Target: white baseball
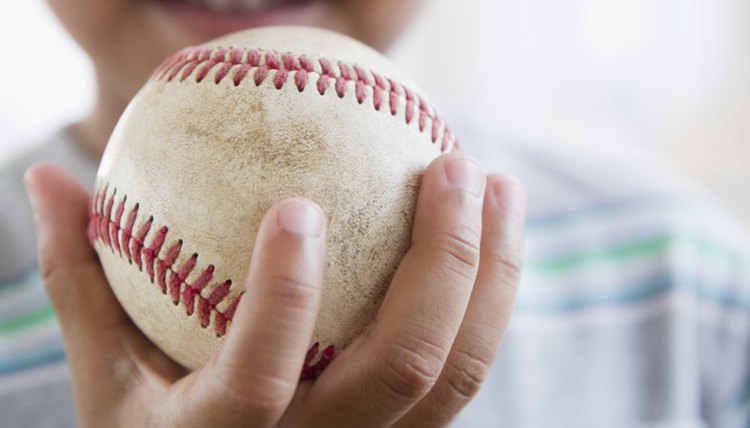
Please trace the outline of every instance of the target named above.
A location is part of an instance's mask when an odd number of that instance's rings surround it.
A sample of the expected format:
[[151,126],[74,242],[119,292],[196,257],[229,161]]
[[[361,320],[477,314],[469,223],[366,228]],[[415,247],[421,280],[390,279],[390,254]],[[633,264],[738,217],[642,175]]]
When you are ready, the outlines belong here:
[[193,370],[203,365],[221,345],[243,291],[256,232],[263,215],[276,202],[289,196],[304,196],[318,203],[326,215],[329,232],[327,262],[320,314],[315,327],[313,344],[303,376],[315,376],[338,351],[346,347],[371,324],[394,271],[408,247],[420,174],[434,158],[457,147],[454,138],[433,107],[412,89],[382,55],[352,39],[327,31],[293,26],[250,30],[181,51],[166,60],[130,104],[113,133],[99,169],[89,232],[113,291],[137,326],[174,360]]

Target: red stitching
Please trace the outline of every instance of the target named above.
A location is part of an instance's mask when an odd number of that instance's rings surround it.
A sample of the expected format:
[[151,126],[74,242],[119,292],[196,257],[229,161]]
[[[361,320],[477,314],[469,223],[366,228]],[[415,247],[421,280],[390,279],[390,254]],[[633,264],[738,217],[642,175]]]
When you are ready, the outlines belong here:
[[[90,213],[89,238],[92,243],[99,242],[121,257],[125,258],[131,264],[135,264],[141,272],[145,271],[151,282],[159,286],[162,293],[169,296],[175,305],[182,303],[188,316],[193,316],[197,305],[200,323],[205,329],[211,325],[211,318],[213,314],[214,330],[219,337],[226,333],[227,322],[231,320],[242,293],[231,300],[227,309],[222,312],[217,307],[228,298],[231,288],[231,280],[215,283],[209,296],[205,298],[201,293],[212,279],[215,267],[210,265],[203,269],[192,285],[187,279],[198,263],[198,254],[194,254],[179,266],[174,265],[183,250],[183,240],[167,243],[169,232],[168,226],[155,226],[153,216],[146,219],[140,226],[137,233],[133,233],[139,214],[140,206],[136,203],[124,217],[127,196],[118,199],[117,190],[109,192],[107,185],[95,193]],[[117,206],[114,217],[111,208]],[[126,217],[124,226],[121,220]]]
[[[337,355],[335,346],[327,346],[321,353],[319,343],[315,343],[307,353],[301,375],[302,380],[316,379]],[[317,362],[313,363],[318,355],[320,356]]]
[[[435,109],[423,98],[414,91],[400,83],[357,65],[321,58],[314,61],[303,55],[296,55],[290,52],[282,53],[271,50],[217,47],[213,48],[190,47],[182,50],[166,59],[152,74],[153,80],[182,81],[192,78],[197,82],[202,82],[214,70],[213,82],[218,84],[229,77],[236,87],[243,83],[250,76],[255,86],[261,86],[270,76],[273,88],[282,89],[290,80],[301,93],[312,83],[322,96],[332,87],[339,98],[344,98],[353,89],[356,101],[363,106],[369,97],[376,112],[382,110],[384,99],[394,117],[399,115],[400,105],[405,123],[410,126],[416,118],[420,132],[427,133],[434,144],[440,144],[441,152],[458,150],[458,143],[455,136]],[[433,125],[428,127],[428,120]]]
[[[127,259],[130,264],[135,264],[141,272],[146,271],[151,282],[159,286],[162,293],[169,296],[176,307],[182,304],[188,316],[193,316],[197,312],[197,318],[203,328],[212,327],[218,337],[224,336],[233,317],[244,292],[232,298],[222,313],[217,307],[229,298],[232,284],[230,279],[220,282],[215,282],[207,298],[202,293],[213,279],[215,267],[212,263],[205,267],[191,285],[186,279],[197,266],[199,255],[195,253],[178,267],[173,266],[183,250],[183,239],[167,244],[169,232],[168,226],[154,226],[154,217],[150,216],[138,228],[138,232],[134,233],[140,213],[140,204],[136,203],[125,215],[127,195],[122,196],[118,202],[117,189],[110,191],[108,185],[104,185],[93,195],[89,214],[88,237],[92,245],[99,242],[121,257]],[[336,354],[336,348],[332,345],[321,351],[316,343],[308,352],[301,374],[301,379],[314,379],[328,366]],[[147,245],[146,240],[152,230],[156,230]],[[122,222],[123,216],[125,220],[124,226]],[[313,362],[319,354],[318,360]]]

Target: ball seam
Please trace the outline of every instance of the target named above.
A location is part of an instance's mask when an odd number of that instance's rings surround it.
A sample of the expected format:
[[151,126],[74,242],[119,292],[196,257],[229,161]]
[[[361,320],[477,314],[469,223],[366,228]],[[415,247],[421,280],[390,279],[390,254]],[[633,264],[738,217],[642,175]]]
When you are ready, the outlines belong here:
[[[172,303],[177,307],[181,302],[185,308],[187,316],[197,315],[203,329],[212,326],[217,336],[224,336],[227,324],[232,318],[243,293],[238,294],[230,299],[232,279],[214,281],[215,266],[211,264],[202,269],[192,283],[188,283],[188,278],[198,265],[198,254],[194,253],[177,267],[175,265],[180,255],[184,253],[182,239],[170,243],[165,247],[169,233],[169,227],[155,225],[153,216],[145,217],[140,211],[140,204],[137,203],[126,211],[127,195],[118,198],[117,189],[110,190],[107,183],[95,192],[91,205],[89,219],[89,238],[92,244],[101,243],[113,253],[148,275],[151,283],[159,286],[163,294],[171,297]],[[223,311],[218,308],[228,300],[229,302]],[[208,296],[203,295],[204,290],[211,290]]]
[[[109,184],[103,184],[95,193],[91,201],[89,212],[88,237],[93,247],[98,244],[110,250],[112,254],[137,266],[140,272],[146,272],[152,284],[158,285],[163,295],[169,295],[175,306],[183,305],[187,316],[192,317],[196,312],[202,328],[208,328],[212,326],[217,338],[225,335],[245,291],[231,297],[232,280],[214,281],[213,286],[207,287],[214,277],[215,266],[209,263],[190,284],[188,278],[198,264],[198,254],[194,253],[176,269],[175,264],[183,250],[182,239],[168,245],[166,252],[164,250],[169,232],[168,226],[154,226],[154,217],[150,216],[144,221],[139,202],[127,209],[127,195],[119,196],[116,188],[109,192]],[[337,350],[333,344],[321,349],[320,343],[314,343],[308,351],[300,375],[301,380],[317,378],[336,356]],[[227,301],[229,305],[222,311],[218,307]],[[210,290],[208,297],[202,295],[203,290]]]
[[396,117],[402,115],[407,126],[417,122],[420,133],[427,133],[433,144],[439,144],[442,153],[459,149],[457,139],[435,108],[408,86],[373,70],[354,64],[321,57],[314,58],[289,52],[283,53],[258,48],[206,47],[188,47],[167,58],[152,74],[152,81],[181,82],[191,79],[198,83],[205,82],[213,70],[213,77],[207,81],[219,84],[229,78],[236,88],[249,80],[257,87],[271,79],[273,88],[280,90],[292,81],[300,93],[313,84],[322,97],[333,89],[339,98],[345,98],[352,90],[359,105],[364,105],[369,99],[375,111],[381,111],[384,107],[389,109],[392,116]]

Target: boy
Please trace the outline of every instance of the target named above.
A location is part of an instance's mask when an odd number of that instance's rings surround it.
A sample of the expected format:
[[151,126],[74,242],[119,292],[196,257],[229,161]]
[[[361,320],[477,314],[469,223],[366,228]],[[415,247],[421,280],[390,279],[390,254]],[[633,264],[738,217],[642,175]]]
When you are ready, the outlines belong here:
[[[746,230],[662,166],[635,162],[605,163],[534,150],[533,145],[494,141],[463,131],[463,145],[493,168],[501,167],[521,177],[530,194],[527,259],[524,286],[512,328],[483,391],[458,420],[464,426],[696,426],[747,426],[750,366],[749,241]],[[140,425],[212,426],[294,424],[337,426],[444,426],[478,392],[509,316],[520,257],[523,196],[513,180],[472,170],[470,158],[456,156],[440,159],[426,172],[419,209],[440,213],[441,225],[426,224],[418,214],[414,231],[427,230],[426,236],[450,236],[465,224],[475,231],[463,240],[482,247],[457,287],[446,287],[447,272],[431,282],[415,280],[407,287],[392,286],[390,294],[405,296],[412,286],[435,297],[431,302],[451,315],[442,321],[428,308],[407,307],[417,315],[405,322],[398,307],[387,304],[381,325],[420,330],[405,337],[385,328],[372,340],[343,353],[320,380],[295,390],[294,370],[305,335],[289,335],[275,361],[255,360],[243,350],[244,339],[263,332],[254,316],[263,308],[248,309],[222,353],[229,354],[198,374],[187,375],[152,347],[131,327],[109,293],[79,231],[84,227],[86,195],[69,176],[49,166],[31,170],[27,179],[39,226],[40,264],[63,329],[81,424],[99,426]],[[64,24],[94,60],[100,90],[93,114],[6,171],[3,181],[0,274],[11,278],[4,287],[35,290],[32,239],[19,179],[28,163],[49,159],[62,163],[85,183],[92,183],[94,165],[122,109],[157,63],[170,52],[237,29],[263,24],[306,24],[336,29],[383,49],[406,23],[420,1],[378,0],[305,1],[49,0]],[[270,286],[257,278],[273,277],[277,258],[296,255],[308,277],[317,277],[324,230],[310,201],[291,200],[276,205],[264,222],[260,266],[248,283],[270,294],[268,307],[274,308]],[[49,424],[39,406],[53,405],[66,395],[67,381],[29,381],[38,354],[54,360],[54,353],[33,353],[58,340],[51,334],[38,340],[28,353],[11,360],[27,369],[16,373],[6,385],[35,384],[26,390],[17,387],[0,400],[0,410],[22,426]],[[414,278],[426,278],[425,270],[438,269],[443,246],[435,242]],[[264,377],[250,381],[242,367],[252,361],[266,368]],[[92,327],[80,314],[88,310],[110,324]],[[297,233],[284,231],[279,218],[287,216]],[[292,325],[307,326],[303,319],[287,315]],[[394,347],[404,351],[396,355],[377,351]],[[31,290],[23,304],[39,300]],[[26,337],[41,326],[32,325],[20,336]],[[73,422],[54,416],[62,427]],[[32,403],[34,410],[22,411],[23,403]],[[312,297],[319,284],[307,284]],[[315,307],[302,305],[308,317]]]

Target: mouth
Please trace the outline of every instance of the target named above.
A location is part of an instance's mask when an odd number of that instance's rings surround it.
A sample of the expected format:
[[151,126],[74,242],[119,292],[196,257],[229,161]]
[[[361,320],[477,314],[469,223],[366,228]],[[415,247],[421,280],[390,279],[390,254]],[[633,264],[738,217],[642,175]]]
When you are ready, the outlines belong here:
[[203,39],[215,38],[232,32],[255,27],[274,25],[316,25],[321,23],[321,19],[329,6],[330,1],[326,0],[152,0],[173,20],[177,21],[181,28],[197,35]]
[[296,8],[320,2],[315,0],[171,0],[163,2],[181,4],[186,7],[190,7],[196,9],[201,9],[208,12],[223,14],[244,15],[263,13],[276,9],[285,8]]

